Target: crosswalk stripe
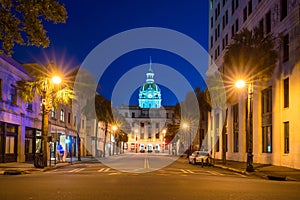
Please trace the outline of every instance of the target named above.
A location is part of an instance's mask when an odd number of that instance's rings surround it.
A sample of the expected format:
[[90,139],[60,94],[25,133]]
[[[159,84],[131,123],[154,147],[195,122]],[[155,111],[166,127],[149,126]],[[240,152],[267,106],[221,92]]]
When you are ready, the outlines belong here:
[[194,172],[190,170],[185,170],[190,173],[194,173]]
[[180,170],[184,173],[189,173],[183,169]]
[[215,172],[210,171],[206,171],[209,173],[213,175],[217,175],[224,176],[224,174],[220,173],[213,171]]
[[187,173],[195,174],[193,173],[196,173],[192,171],[187,169],[186,170],[184,169],[180,169],[182,172],[186,174]]
[[71,173],[76,172],[74,173],[84,170],[84,168],[78,168],[74,169],[67,172]]
[[101,172],[106,169],[104,168],[102,168],[97,171],[99,172]]
[[97,171],[99,172],[107,172],[111,169],[109,168],[102,168]]

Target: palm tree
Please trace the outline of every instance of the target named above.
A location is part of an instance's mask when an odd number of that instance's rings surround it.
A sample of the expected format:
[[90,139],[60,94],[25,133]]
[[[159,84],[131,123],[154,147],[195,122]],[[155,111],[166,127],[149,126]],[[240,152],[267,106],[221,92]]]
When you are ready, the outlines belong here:
[[[235,35],[232,42],[226,47],[226,51],[224,57],[224,61],[223,70],[221,70],[223,74],[225,87],[227,95],[227,99],[232,98],[232,85],[238,78],[244,79],[251,83],[259,78],[269,78],[273,72],[276,65],[278,55],[276,50],[274,48],[274,40],[273,36],[269,34],[264,36],[262,29],[256,27],[251,31],[245,28]],[[225,165],[226,161],[226,150],[225,143],[223,140],[222,154],[222,159]],[[222,138],[225,139],[226,129],[226,124],[224,124],[222,132]],[[227,111],[226,109],[225,122],[227,124]]]
[[47,166],[48,153],[47,146],[48,148],[47,141],[49,136],[48,131],[48,116],[50,111],[53,107],[57,108],[57,107],[62,104],[68,105],[72,102],[70,101],[76,97],[72,89],[71,84],[68,79],[69,74],[63,78],[63,83],[58,87],[53,83],[51,75],[58,73],[58,68],[54,63],[49,63],[44,66],[37,64],[29,64],[23,65],[31,78],[30,80],[21,80],[17,82],[18,94],[23,101],[31,103],[39,95],[42,99],[42,141],[43,151],[42,149],[43,157],[43,166]]
[[[111,123],[116,126],[117,126],[117,130],[114,132],[114,136],[116,140],[117,148],[119,148],[119,150],[121,150],[120,146],[120,142],[122,142],[123,136],[125,133],[127,136],[127,133],[131,132],[131,127],[129,123],[127,122],[125,118],[114,109],[113,112],[113,119]],[[118,154],[118,151],[115,152]],[[126,137],[123,138],[126,139]]]
[[272,74],[276,65],[278,55],[276,50],[274,48],[274,38],[271,34],[264,36],[260,28],[256,28],[252,31],[245,28],[238,33],[234,36],[233,40],[226,48],[224,59],[223,73],[225,80],[230,81],[235,81],[237,77],[243,78],[247,80],[252,80],[255,78],[264,76]]
[[96,110],[97,122],[100,121],[104,122],[105,124],[105,128],[104,133],[105,133],[103,149],[103,155],[105,158],[106,150],[106,141],[108,130],[108,128],[109,124],[113,122],[113,116],[111,106],[111,102],[103,97],[102,95],[98,94],[96,94],[95,97],[95,106]]
[[203,91],[198,87],[196,87],[195,91],[198,102],[199,110],[199,124],[197,132],[198,132],[199,140],[199,149],[197,150],[201,150],[201,146],[203,142],[202,140],[203,136],[201,132],[202,128],[202,120],[204,113],[208,113],[211,110],[210,99],[208,88]]

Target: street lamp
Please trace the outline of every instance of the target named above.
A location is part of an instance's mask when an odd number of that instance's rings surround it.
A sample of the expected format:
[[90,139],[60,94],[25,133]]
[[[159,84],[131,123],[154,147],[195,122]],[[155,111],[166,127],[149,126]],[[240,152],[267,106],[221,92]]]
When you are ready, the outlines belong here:
[[191,134],[191,128],[190,124],[189,124],[185,122],[184,122],[182,126],[184,128],[182,129],[189,130],[189,146],[187,158],[190,154],[191,156],[191,150],[192,152],[191,145],[192,147]]
[[49,86],[51,83],[56,84],[60,84],[61,82],[61,78],[58,76],[53,76],[49,82],[48,78],[46,78],[44,79],[42,97],[42,135],[43,153],[43,167],[48,165],[48,146],[47,148],[48,143],[48,124],[47,127],[45,123],[49,124],[48,123],[48,112],[46,112],[46,106],[48,110],[49,108],[48,101],[52,101],[50,100],[53,90],[54,89],[50,86],[49,88]]
[[[247,166],[246,171],[248,172],[252,172],[254,171],[253,162],[253,83],[251,80],[248,84],[247,103],[247,126],[246,130],[247,142]],[[246,85],[245,81],[241,80],[238,80],[236,83],[236,87],[239,88],[244,88]]]
[[163,154],[165,150],[165,145],[166,145],[165,141],[166,131],[167,133],[166,129],[164,129],[162,130],[163,136]]
[[117,139],[116,141],[117,136],[116,138],[116,132],[118,128],[116,125],[113,125],[112,127],[114,138],[113,154],[113,156],[115,151],[116,151],[116,155],[117,153],[117,149],[115,150],[115,147],[117,146],[116,143]]
[[134,130],[135,134],[135,146],[136,154],[138,151],[138,139],[137,135],[138,133],[138,129],[136,129]]

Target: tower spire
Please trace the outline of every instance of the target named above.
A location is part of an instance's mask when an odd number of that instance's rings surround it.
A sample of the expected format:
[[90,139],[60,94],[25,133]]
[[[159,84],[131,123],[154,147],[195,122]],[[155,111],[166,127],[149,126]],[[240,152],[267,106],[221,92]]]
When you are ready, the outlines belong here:
[[152,59],[150,55],[150,61],[149,72],[152,72]]

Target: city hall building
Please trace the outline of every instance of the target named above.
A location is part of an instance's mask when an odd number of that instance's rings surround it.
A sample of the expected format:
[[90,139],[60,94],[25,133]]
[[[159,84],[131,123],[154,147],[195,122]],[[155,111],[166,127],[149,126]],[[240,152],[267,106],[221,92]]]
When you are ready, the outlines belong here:
[[165,136],[167,129],[167,124],[171,122],[174,115],[172,106],[161,106],[162,99],[162,95],[159,86],[155,83],[154,78],[154,73],[152,69],[152,64],[150,61],[150,66],[148,71],[146,74],[146,82],[140,87],[138,99],[139,105],[123,105],[118,108],[119,113],[131,124],[131,132],[128,136],[128,150],[134,152],[154,152],[158,153],[167,150],[167,146],[165,144]]

